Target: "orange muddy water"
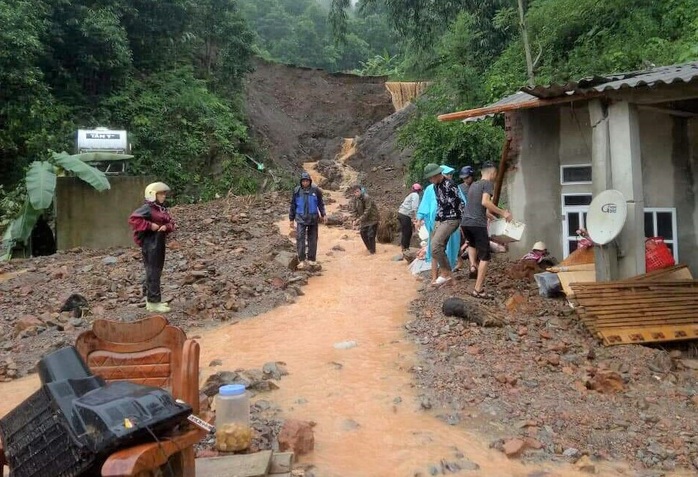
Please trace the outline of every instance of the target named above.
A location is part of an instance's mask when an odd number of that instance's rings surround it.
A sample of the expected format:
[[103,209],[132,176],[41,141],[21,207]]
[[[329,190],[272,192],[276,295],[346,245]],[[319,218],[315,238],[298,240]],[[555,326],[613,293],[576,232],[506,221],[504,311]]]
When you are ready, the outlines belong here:
[[[315,421],[315,451],[300,458],[300,462],[313,464],[315,475],[323,477],[407,477],[429,475],[429,465],[438,465],[443,458],[453,463],[457,450],[481,467],[478,471],[462,472],[456,475],[508,477],[549,476],[581,476],[572,465],[561,466],[550,464],[526,465],[488,448],[488,439],[477,435],[467,428],[467,421],[452,427],[420,409],[418,393],[408,371],[415,363],[416,350],[403,327],[410,318],[408,306],[417,297],[418,281],[407,272],[405,262],[393,262],[392,257],[400,251],[397,247],[379,244],[377,255],[368,256],[356,231],[321,227],[318,258],[323,266],[322,276],[312,278],[297,303],[281,307],[254,318],[203,332],[200,336],[202,381],[215,371],[242,368],[260,368],[268,361],[284,361],[290,374],[277,383],[281,389],[257,396],[274,402],[284,410],[283,417]],[[0,385],[0,415],[4,415],[37,387],[37,378],[31,377]],[[618,476],[634,475],[625,466],[606,463],[599,466],[599,475]],[[357,346],[350,349],[335,349],[334,344],[354,340]],[[222,360],[223,366],[211,368],[207,365],[214,359]],[[334,245],[341,245],[345,250],[326,255]],[[288,223],[280,222],[281,233],[287,233]]]

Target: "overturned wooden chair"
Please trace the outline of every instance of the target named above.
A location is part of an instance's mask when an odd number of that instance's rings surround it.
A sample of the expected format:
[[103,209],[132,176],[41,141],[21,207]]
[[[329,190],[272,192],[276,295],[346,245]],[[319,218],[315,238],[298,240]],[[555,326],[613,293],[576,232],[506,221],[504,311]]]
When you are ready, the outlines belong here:
[[[83,333],[77,338],[76,347],[92,372],[108,381],[126,380],[140,384],[164,388],[171,392],[175,398],[183,400],[192,407],[195,414],[199,413],[199,393],[198,386],[199,364],[199,344],[195,341],[186,339],[185,333],[179,328],[170,325],[163,316],[152,316],[139,321],[128,323],[100,320],[94,322],[92,330]],[[109,456],[101,470],[102,477],[158,477],[164,475],[175,477],[195,477],[195,454],[194,447],[206,434],[199,428],[186,428],[161,438],[159,442],[146,443],[118,451]],[[0,477],[7,464],[0,442]]]
[[[173,326],[162,316],[152,316],[142,320],[128,323],[103,320],[94,321],[92,330],[83,333],[77,338],[76,347],[92,372],[109,382],[125,380],[140,384],[164,388],[170,391],[175,398],[183,400],[193,408],[194,415],[199,413],[199,345],[196,341],[187,339],[185,334],[180,328]],[[103,465],[101,475],[105,477],[158,476],[160,468],[174,472],[174,477],[195,477],[195,446],[205,435],[205,431],[195,428],[179,431],[163,439],[158,443],[147,443],[118,451],[111,455]]]

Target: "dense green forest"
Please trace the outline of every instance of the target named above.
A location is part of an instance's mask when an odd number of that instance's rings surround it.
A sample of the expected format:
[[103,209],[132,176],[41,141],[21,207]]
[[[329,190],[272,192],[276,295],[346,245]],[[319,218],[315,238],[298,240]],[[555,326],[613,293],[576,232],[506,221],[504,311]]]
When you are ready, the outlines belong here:
[[418,113],[400,133],[402,143],[416,151],[411,170],[415,178],[425,162],[446,162],[455,167],[498,157],[504,132],[497,119],[470,125],[437,122],[435,114],[487,104],[531,82],[546,84],[587,76],[698,59],[698,0],[111,0],[0,0],[0,191],[0,230],[24,203],[23,176],[31,162],[51,158],[53,152],[73,151],[76,129],[100,126],[128,129],[135,154],[132,170],[160,176],[178,190],[178,201],[204,200],[229,190],[240,193],[255,191],[258,177],[244,155],[257,153],[247,134],[241,85],[255,55],[279,62],[369,75],[386,74],[397,80],[432,80],[433,85],[418,103]]
[[[477,163],[486,159],[498,159],[504,132],[496,119],[466,126],[459,123],[437,123],[436,114],[480,106],[497,100],[530,82],[522,33],[526,33],[529,47],[533,80],[537,85],[576,79],[593,74],[628,71],[698,59],[698,0],[445,0],[436,2],[429,0],[362,0],[358,7],[383,9],[391,24],[400,34],[404,52],[397,65],[391,65],[388,71],[400,79],[431,79],[435,84],[418,104],[418,115],[401,133],[403,143],[415,147],[415,159],[412,165],[414,177],[425,162],[446,162],[454,166]],[[352,9],[349,0],[332,0],[332,20],[336,31],[341,32]]]
[[389,19],[382,8],[366,8],[353,11],[348,15],[342,37],[336,36],[328,20],[330,0],[239,0],[241,13],[248,21],[255,35],[255,53],[269,60],[301,66],[322,68],[331,71],[354,71],[358,73],[372,74],[371,67],[377,63],[383,64],[388,63],[400,53],[400,40],[396,30],[389,25]]

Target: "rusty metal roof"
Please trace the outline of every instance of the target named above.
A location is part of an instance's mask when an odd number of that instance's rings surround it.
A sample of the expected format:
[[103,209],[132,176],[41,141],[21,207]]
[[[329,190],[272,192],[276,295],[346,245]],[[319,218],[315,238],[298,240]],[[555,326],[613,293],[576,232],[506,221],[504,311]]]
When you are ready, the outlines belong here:
[[[519,91],[502,99],[488,106],[488,108],[498,108],[502,106],[509,105],[519,104],[537,100],[537,97],[522,91]],[[462,121],[465,123],[479,121],[488,117],[492,117],[497,113],[493,113],[485,114],[473,117],[467,118]]]
[[570,82],[561,85],[555,84],[545,86],[525,87],[520,91],[486,107],[440,115],[438,119],[442,121],[461,120],[465,122],[477,121],[505,111],[540,107],[598,97],[609,91],[646,87],[651,88],[660,85],[669,85],[677,83],[687,84],[693,82],[698,82],[698,61],[684,64],[658,67],[647,70],[583,78],[575,82]]
[[523,91],[539,98],[551,98],[574,94],[585,94],[591,91],[602,92],[640,87],[653,87],[659,85],[667,85],[677,83],[689,83],[698,79],[698,61],[684,64],[658,67],[647,70],[601,76],[594,76],[581,79],[576,82],[570,82],[563,85],[555,85],[528,87],[521,88]]

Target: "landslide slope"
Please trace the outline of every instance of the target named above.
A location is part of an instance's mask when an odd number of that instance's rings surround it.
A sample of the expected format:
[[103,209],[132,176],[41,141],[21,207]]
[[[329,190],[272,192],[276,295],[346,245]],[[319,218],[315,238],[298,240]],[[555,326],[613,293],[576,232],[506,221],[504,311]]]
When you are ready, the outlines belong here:
[[251,134],[268,153],[271,160],[282,168],[296,170],[305,162],[334,159],[340,150],[344,138],[358,136],[394,112],[390,94],[384,84],[387,77],[365,77],[272,63],[259,59],[255,63],[255,71],[248,75],[246,82],[246,106]]

